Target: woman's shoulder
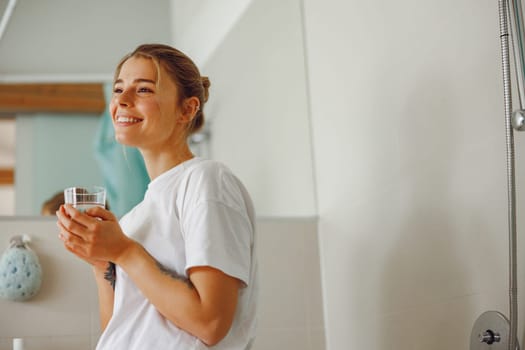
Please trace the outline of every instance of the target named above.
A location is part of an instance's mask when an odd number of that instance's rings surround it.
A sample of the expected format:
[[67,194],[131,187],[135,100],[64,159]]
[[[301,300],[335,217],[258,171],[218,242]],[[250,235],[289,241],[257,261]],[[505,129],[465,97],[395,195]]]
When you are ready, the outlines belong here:
[[229,167],[220,161],[207,159],[200,159],[187,167],[186,172],[186,182],[187,188],[195,191],[199,193],[204,197],[217,198],[223,199],[232,195],[243,197],[242,192],[244,192],[244,186],[239,178],[231,171]]
[[223,163],[219,161],[210,159],[200,158],[197,157],[185,167],[185,172],[187,176],[192,177],[200,177],[213,178],[225,176],[233,176],[233,172]]
[[231,171],[229,167],[220,161],[207,159],[198,159],[187,166],[185,179],[181,183],[184,195],[179,197],[188,203],[200,204],[207,203],[220,203],[225,206],[231,208],[240,213],[246,213],[250,217],[254,216],[253,205],[249,194],[241,180]]

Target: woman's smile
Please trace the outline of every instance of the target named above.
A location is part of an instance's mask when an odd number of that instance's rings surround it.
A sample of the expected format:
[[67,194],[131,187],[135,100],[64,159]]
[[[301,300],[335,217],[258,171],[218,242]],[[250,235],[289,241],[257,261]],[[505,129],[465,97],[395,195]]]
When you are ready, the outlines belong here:
[[124,126],[131,125],[139,123],[143,121],[143,119],[135,117],[127,116],[121,116],[117,115],[115,122],[118,126]]

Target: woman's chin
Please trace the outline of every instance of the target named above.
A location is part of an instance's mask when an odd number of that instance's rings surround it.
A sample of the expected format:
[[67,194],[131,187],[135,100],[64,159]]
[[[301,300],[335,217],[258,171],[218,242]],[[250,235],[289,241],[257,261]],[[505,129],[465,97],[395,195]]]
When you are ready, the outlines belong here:
[[133,139],[124,135],[115,134],[115,140],[120,144],[126,146],[135,147],[137,146]]

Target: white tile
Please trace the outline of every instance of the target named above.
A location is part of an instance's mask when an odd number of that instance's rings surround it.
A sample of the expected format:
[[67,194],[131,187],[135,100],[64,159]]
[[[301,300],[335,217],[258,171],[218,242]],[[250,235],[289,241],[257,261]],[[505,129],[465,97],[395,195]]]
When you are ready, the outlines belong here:
[[322,299],[321,277],[319,249],[316,225],[312,225],[304,228],[305,238],[304,236],[305,246],[305,264],[307,277],[305,280],[304,288],[306,296],[306,302],[307,320],[309,328],[324,328],[324,319]]
[[447,349],[470,349],[470,338],[473,324],[477,318],[482,312],[478,311],[476,305],[477,299],[474,295],[473,297],[460,298],[444,303],[432,305],[420,308],[406,315],[408,321],[411,326],[410,330],[416,349],[436,350]]
[[[92,346],[91,337],[88,335],[84,335],[80,336],[67,336],[53,337],[51,340],[52,347],[48,350],[69,350],[73,349],[78,350],[91,350],[95,348]],[[31,350],[29,347],[27,350]]]
[[267,350],[271,349],[280,350],[315,350],[310,347],[307,331],[303,329],[295,330],[297,329],[275,329],[262,332],[259,332],[253,347],[252,350]]
[[[23,337],[24,350],[90,350],[95,349],[91,345],[89,336],[83,335],[78,335],[68,336],[64,335],[64,336],[55,337],[43,336],[31,336]],[[0,350],[12,350],[12,338],[0,338]]]
[[307,324],[307,313],[305,287],[305,282],[309,277],[305,266],[304,233],[295,226],[283,222],[273,223],[265,222],[258,225],[259,238],[259,266],[261,287],[259,309],[260,319],[259,324],[261,329],[268,328],[276,329],[285,328],[305,328]]
[[309,349],[314,350],[325,350],[326,348],[326,338],[324,328],[321,328],[317,329],[310,329],[308,333],[309,339]]

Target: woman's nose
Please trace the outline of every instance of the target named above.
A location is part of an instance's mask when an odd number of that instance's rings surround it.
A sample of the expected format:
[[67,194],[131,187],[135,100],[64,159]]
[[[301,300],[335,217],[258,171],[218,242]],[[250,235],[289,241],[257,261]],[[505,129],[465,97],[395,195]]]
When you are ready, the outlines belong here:
[[116,96],[117,102],[119,105],[123,106],[127,106],[131,105],[132,102],[132,98],[131,93],[129,90],[123,90],[121,93]]

